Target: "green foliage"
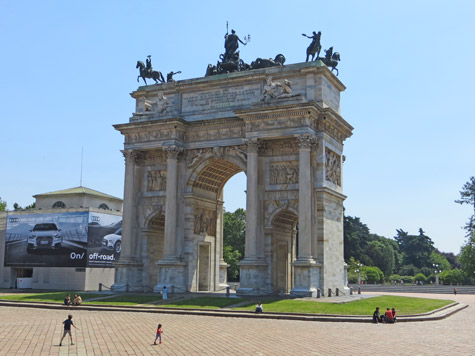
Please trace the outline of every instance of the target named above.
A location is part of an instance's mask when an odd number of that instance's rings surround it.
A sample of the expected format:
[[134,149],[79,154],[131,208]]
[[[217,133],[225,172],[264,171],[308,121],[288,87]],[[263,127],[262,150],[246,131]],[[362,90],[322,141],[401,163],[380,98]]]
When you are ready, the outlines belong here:
[[441,270],[448,270],[452,268],[451,265],[445,256],[441,254],[438,250],[431,252],[430,259],[431,267],[435,267],[432,265],[436,264],[438,265],[438,269]]
[[464,271],[460,269],[452,269],[454,270],[443,271],[439,276],[440,280],[445,284],[452,284],[463,283],[466,276]]
[[415,281],[420,282],[426,283],[427,282],[427,278],[424,274],[420,273],[419,273],[415,275],[414,278]]
[[33,203],[25,207],[25,210],[30,210],[35,209],[36,205],[36,202],[33,202]]
[[171,301],[166,304],[160,304],[160,307],[166,307],[189,308],[193,308],[216,309],[221,308],[240,303],[247,299],[241,298],[232,298],[210,297],[197,297],[178,301]]
[[244,257],[245,247],[246,214],[245,210],[241,209],[237,209],[234,213],[225,212],[223,218],[223,257],[226,263],[230,265],[228,268],[228,279],[231,281],[235,281],[239,280],[239,269],[238,262]]
[[472,176],[467,183],[465,183],[460,192],[460,199],[454,201],[460,205],[467,204],[473,206],[474,210],[474,214],[469,218],[469,222],[466,224],[465,228],[469,234],[466,236],[470,237],[475,230],[475,177]]
[[462,268],[466,275],[471,277],[475,275],[475,231],[472,231],[471,234],[466,243],[462,246],[460,255],[459,256],[459,260]]
[[365,266],[363,268],[365,275],[365,279],[366,283],[371,283],[369,284],[376,283],[380,283],[384,277],[384,275],[382,271],[377,267]]
[[7,202],[2,200],[1,196],[0,199],[0,211],[4,211],[6,210]]
[[409,265],[402,265],[399,270],[399,274],[402,275],[413,276],[420,272],[420,269],[411,264],[407,264]]
[[238,281],[239,279],[239,266],[238,264],[242,258],[240,252],[237,250],[232,250],[232,246],[224,246],[223,249],[223,256],[224,260],[228,265],[229,263],[227,278],[228,276],[228,281]]
[[430,261],[430,257],[433,250],[434,252],[433,241],[427,236],[426,236],[423,230],[419,228],[419,235],[410,235],[406,232],[401,229],[398,229],[395,238],[399,245],[400,251],[404,253],[404,258],[403,260],[404,264],[411,264],[418,268],[431,266]]

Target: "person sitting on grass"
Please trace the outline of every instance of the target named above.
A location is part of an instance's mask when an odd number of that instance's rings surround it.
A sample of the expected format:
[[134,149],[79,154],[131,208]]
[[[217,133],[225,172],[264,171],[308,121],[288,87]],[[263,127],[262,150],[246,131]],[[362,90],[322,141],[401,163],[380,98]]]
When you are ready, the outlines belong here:
[[373,314],[373,322],[375,323],[379,323],[383,321],[383,319],[380,314],[380,308],[378,307],[377,306]]
[[81,305],[82,303],[82,299],[80,295],[76,294],[75,293],[75,297],[73,301],[72,300],[72,305],[77,306]]
[[258,303],[256,307],[255,313],[262,313],[263,311],[263,307],[261,301],[258,301]]
[[71,305],[71,299],[69,294],[67,294],[64,300],[64,305],[69,306]]
[[396,312],[395,308],[392,308],[391,313],[392,311],[393,321],[394,322],[396,322]]
[[394,323],[394,321],[392,312],[390,308],[388,308],[386,309],[385,318],[385,322],[388,323]]

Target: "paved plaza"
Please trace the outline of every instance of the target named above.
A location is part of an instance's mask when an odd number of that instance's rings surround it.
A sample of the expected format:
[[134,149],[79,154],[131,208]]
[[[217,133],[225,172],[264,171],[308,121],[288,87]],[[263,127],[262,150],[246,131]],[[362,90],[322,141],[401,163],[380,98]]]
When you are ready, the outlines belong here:
[[[337,355],[440,355],[475,355],[474,331],[475,327],[474,311],[475,295],[447,295],[409,294],[417,297],[451,299],[470,306],[445,320],[384,325],[338,322],[318,322],[260,319],[256,318],[220,317],[132,312],[102,311],[87,311],[80,308],[72,309],[73,320],[80,330],[73,329],[74,347],[65,338],[62,348],[58,346],[62,330],[62,321],[67,318],[68,310],[58,310],[9,307],[0,307],[0,356],[15,355],[201,355],[318,355],[326,356]],[[153,346],[156,327],[159,322],[163,324],[163,345]]]

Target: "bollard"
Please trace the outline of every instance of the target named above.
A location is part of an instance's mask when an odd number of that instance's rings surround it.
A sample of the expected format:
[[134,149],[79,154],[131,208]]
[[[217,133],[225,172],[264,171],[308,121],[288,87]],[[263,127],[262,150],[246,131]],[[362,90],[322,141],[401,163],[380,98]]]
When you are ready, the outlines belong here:
[[328,292],[327,296],[330,297],[332,296],[332,292],[331,288],[328,288]]
[[337,293],[335,293],[338,298],[339,294],[339,290],[337,287],[336,292]]
[[316,298],[320,298],[321,296],[321,292],[319,288],[317,290],[317,294]]
[[361,289],[362,288],[358,287],[358,294],[361,294]]
[[99,288],[98,289],[100,293],[102,290],[102,283],[99,283]]
[[234,284],[234,290],[237,291],[237,284]]
[[350,288],[350,295],[353,295],[353,288]]
[[230,287],[228,286],[226,286],[226,297],[229,297],[230,295]]
[[174,285],[171,285],[171,294],[172,294],[176,293],[174,291],[175,288]]

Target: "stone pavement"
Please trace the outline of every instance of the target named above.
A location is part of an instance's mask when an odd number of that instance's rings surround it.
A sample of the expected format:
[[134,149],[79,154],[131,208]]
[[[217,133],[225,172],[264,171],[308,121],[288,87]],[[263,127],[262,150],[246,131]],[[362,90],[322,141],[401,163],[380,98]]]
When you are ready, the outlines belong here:
[[[378,324],[297,321],[231,317],[227,318],[221,317],[133,312],[73,310],[73,320],[80,330],[72,329],[76,345],[69,347],[69,342],[63,341],[63,347],[58,346],[62,330],[62,322],[67,316],[68,310],[58,310],[10,307],[0,307],[0,356],[15,355],[218,355],[331,355],[371,355],[375,354],[392,355],[475,355],[475,341],[474,337],[475,319],[467,316],[474,314],[475,295],[446,295],[410,294],[419,297],[451,299],[470,306],[466,309],[440,321],[400,323],[386,325]],[[153,346],[157,322],[163,323],[163,345]]]

